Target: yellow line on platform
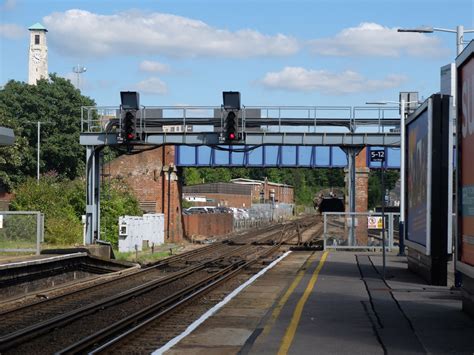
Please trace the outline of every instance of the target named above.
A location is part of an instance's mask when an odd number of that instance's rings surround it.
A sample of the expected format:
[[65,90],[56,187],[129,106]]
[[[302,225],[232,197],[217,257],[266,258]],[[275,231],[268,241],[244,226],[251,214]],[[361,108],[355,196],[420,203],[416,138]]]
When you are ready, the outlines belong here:
[[322,256],[320,261],[311,278],[306,289],[298,302],[289,325],[281,342],[279,350],[277,355],[286,355],[293,341],[294,336],[301,317],[304,306],[311,293],[314,286],[317,281],[319,273],[323,266],[328,254],[327,250]]
[[266,324],[262,333],[264,335],[268,335],[280,313],[283,307],[286,303],[289,298],[300,282],[304,275],[306,270],[313,261],[317,257],[316,253],[312,253],[308,258],[302,268],[298,271],[297,275],[273,311],[270,319],[268,323]]

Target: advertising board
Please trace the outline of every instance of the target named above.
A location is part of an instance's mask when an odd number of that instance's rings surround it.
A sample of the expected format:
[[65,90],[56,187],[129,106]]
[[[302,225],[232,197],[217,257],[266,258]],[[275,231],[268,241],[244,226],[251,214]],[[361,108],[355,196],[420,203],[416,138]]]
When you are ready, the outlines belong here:
[[452,118],[450,114],[452,101],[450,96],[438,94],[434,94],[412,113],[406,120],[405,138],[406,142],[405,177],[406,181],[405,200],[406,244],[408,248],[408,268],[417,273],[433,285],[447,285],[447,265],[448,257],[452,250],[452,239],[450,235],[452,219],[451,213],[452,199],[452,191],[450,187],[452,179],[450,136],[452,132]]
[[458,165],[459,211],[458,218],[460,257],[461,262],[474,267],[474,63],[473,44],[471,41],[471,49],[470,54],[468,47],[467,55],[458,67],[458,133],[458,145],[459,149],[458,160]]
[[429,140],[429,126],[428,111],[431,110],[429,103],[419,116],[408,124],[406,130],[408,139],[407,142],[407,192],[407,239],[422,246],[426,249],[426,254],[429,255],[429,211],[428,206],[430,195],[428,179],[428,168],[429,158],[428,153],[430,149]]

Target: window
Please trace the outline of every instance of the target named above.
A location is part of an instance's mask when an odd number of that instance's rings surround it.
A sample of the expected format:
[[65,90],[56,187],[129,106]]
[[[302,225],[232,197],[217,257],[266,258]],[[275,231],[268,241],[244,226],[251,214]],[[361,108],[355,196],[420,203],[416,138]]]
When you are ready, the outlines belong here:
[[35,35],[35,45],[39,45],[40,43],[40,35]]

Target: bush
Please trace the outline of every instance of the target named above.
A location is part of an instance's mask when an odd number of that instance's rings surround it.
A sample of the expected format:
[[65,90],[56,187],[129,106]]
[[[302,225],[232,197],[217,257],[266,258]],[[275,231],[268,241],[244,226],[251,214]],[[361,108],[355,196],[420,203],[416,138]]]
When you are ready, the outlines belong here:
[[118,218],[125,215],[140,216],[142,215],[138,202],[128,186],[123,180],[117,179],[113,179],[108,183],[103,185],[101,189],[101,239],[110,242],[116,246],[118,243]]
[[[33,211],[39,211],[45,214],[45,241],[54,244],[71,244],[82,243],[83,228],[80,217],[85,213],[85,179],[68,180],[60,178],[54,172],[41,177],[39,184],[34,178],[29,178],[15,189],[15,197],[11,204],[12,210]],[[101,239],[108,241],[116,245],[118,241],[118,217],[124,215],[142,215],[138,202],[124,182],[119,180],[111,180],[111,184],[104,184],[101,189]]]
[[49,174],[42,177],[38,183],[34,178],[29,178],[15,189],[15,197],[11,204],[12,210],[35,211],[39,211],[45,213],[45,241],[49,243],[58,244],[72,244],[81,242],[82,238],[82,227],[81,222],[69,201],[69,193],[68,195],[70,181],[63,181],[54,174]]

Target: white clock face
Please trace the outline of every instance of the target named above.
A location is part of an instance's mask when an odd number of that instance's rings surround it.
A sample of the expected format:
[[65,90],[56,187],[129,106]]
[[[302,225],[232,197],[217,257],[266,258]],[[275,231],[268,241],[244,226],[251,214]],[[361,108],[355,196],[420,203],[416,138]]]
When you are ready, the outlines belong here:
[[34,51],[32,55],[32,58],[33,62],[38,63],[41,61],[41,53],[38,51]]

